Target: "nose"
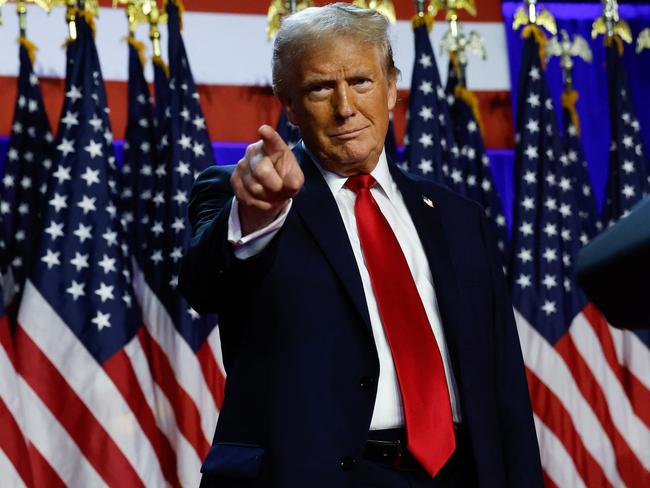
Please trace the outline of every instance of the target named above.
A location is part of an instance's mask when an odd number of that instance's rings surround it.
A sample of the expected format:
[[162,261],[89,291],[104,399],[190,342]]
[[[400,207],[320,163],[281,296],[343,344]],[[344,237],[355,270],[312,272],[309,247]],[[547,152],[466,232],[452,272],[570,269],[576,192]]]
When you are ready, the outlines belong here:
[[346,119],[354,115],[356,111],[354,101],[354,92],[345,82],[340,84],[337,84],[334,95],[333,100],[334,107],[337,118]]

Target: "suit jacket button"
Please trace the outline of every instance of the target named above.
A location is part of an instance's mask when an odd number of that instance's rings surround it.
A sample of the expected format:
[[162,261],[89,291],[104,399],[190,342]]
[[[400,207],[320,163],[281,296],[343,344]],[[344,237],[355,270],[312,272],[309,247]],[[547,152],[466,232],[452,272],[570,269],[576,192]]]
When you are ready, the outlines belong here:
[[353,469],[356,465],[357,461],[354,457],[346,456],[341,460],[340,465],[341,469],[345,470],[349,470]]
[[364,389],[368,389],[372,387],[374,383],[375,379],[369,376],[364,376],[360,378],[360,387]]

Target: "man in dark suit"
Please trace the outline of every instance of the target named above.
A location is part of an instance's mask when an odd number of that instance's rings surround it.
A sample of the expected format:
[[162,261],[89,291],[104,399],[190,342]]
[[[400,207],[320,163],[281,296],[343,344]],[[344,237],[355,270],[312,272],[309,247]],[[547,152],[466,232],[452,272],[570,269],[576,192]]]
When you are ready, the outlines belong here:
[[386,159],[383,144],[396,95],[396,77],[385,19],[379,14],[343,3],[305,10],[286,19],[274,43],[273,83],[290,121],[300,127],[303,139],[292,152],[271,127],[260,127],[261,140],[250,146],[236,168],[209,168],[195,183],[189,211],[195,234],[183,263],[180,284],[190,304],[201,313],[218,313],[227,378],[226,393],[212,448],[203,465],[203,486],[300,488],[407,487],[542,487],[541,468],[518,337],[498,255],[480,207],[435,184],[406,174]]

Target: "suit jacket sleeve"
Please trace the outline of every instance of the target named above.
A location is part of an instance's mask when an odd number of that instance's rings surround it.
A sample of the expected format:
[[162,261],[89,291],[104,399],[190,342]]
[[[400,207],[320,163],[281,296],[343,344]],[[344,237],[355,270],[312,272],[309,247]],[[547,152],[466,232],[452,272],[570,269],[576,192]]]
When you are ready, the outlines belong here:
[[543,478],[537,438],[536,435],[522,354],[511,302],[504,274],[502,270],[502,259],[486,219],[482,214],[481,223],[483,235],[488,248],[495,299],[494,317],[497,361],[497,397],[503,443],[502,447],[509,487],[543,487]]
[[192,227],[192,239],[183,259],[179,281],[180,289],[190,305],[200,314],[220,313],[237,302],[237,298],[251,289],[258,280],[272,260],[274,249],[272,243],[257,255],[245,260],[238,259],[235,255],[232,246],[227,240],[228,230],[228,220],[233,199],[233,192],[229,181],[233,167],[215,167],[205,169],[197,179],[193,187],[188,208],[189,219]]

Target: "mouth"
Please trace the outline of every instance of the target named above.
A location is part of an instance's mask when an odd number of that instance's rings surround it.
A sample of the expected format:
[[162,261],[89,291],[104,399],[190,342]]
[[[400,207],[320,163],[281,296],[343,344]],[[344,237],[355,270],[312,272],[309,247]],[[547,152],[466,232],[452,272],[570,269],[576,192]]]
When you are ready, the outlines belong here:
[[361,128],[343,130],[333,134],[330,137],[340,140],[349,140],[354,139],[363,133],[368,127],[363,127]]

